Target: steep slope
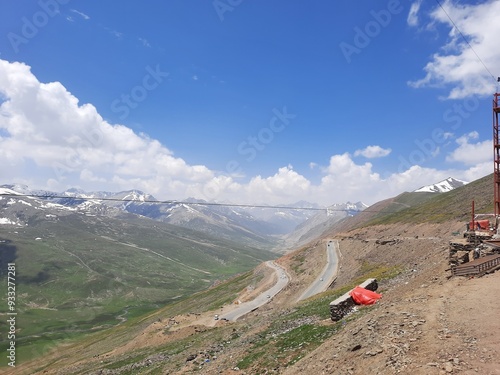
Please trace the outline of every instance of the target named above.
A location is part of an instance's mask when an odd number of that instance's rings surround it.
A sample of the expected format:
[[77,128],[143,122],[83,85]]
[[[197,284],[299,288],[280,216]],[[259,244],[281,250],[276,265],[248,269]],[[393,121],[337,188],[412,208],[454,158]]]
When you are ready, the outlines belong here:
[[[318,205],[305,201],[300,201],[290,205],[284,205],[283,208],[271,208],[259,207],[247,208],[244,210],[254,217],[263,221],[272,228],[272,233],[276,235],[287,235],[297,228],[296,227],[312,217],[317,213],[316,209],[320,209]],[[287,207],[291,207],[288,210]]]
[[[29,358],[31,353],[48,342],[55,344],[62,338],[66,339],[91,330],[101,329],[118,324],[130,318],[193,294],[231,276],[251,269],[262,262],[275,257],[272,253],[194,231],[144,218],[110,207],[114,215],[99,215],[41,200],[16,195],[10,191],[2,189],[11,196],[0,196],[0,276],[5,279],[6,263],[16,263],[17,310],[22,316],[22,328],[17,338],[20,360]],[[0,322],[0,331],[6,332],[6,320]],[[0,308],[0,312],[5,312],[6,303]]]
[[257,219],[243,210],[239,210],[228,207],[213,205],[207,205],[205,201],[191,199],[181,203],[157,204],[130,202],[125,205],[127,211],[151,218],[155,220],[196,230],[212,235],[258,247],[271,248],[276,240],[272,236],[275,232],[272,226],[265,222]]
[[493,213],[493,175],[491,174],[480,179],[466,184],[444,193],[428,192],[405,192],[395,197],[378,202],[357,215],[338,222],[327,231],[326,235],[331,236],[337,233],[369,225],[405,223],[418,223],[427,222],[432,223],[456,220],[466,222],[470,216],[472,201],[475,201],[475,213]]

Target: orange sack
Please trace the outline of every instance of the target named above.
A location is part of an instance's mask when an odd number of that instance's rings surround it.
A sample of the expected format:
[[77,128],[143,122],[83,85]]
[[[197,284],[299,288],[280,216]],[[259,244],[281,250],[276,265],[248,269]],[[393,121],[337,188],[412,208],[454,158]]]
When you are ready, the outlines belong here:
[[349,293],[352,298],[356,304],[361,305],[371,305],[376,303],[382,296],[382,295],[369,290],[363,288],[359,286],[355,288]]

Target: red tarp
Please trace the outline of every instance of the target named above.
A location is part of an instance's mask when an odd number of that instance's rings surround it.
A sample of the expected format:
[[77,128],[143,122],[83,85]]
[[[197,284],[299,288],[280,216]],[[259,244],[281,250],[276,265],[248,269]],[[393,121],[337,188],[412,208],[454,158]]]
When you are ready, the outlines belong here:
[[359,286],[355,288],[349,293],[352,298],[356,304],[361,305],[371,305],[376,303],[382,296],[382,295],[369,290],[363,288]]

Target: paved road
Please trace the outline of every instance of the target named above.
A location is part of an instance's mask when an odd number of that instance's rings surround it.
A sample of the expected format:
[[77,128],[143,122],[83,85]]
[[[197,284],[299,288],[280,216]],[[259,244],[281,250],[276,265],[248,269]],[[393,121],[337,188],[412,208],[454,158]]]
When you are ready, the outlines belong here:
[[[284,269],[272,261],[267,261],[266,265],[274,269],[278,278],[277,283],[272,287],[258,296],[253,300],[241,304],[235,309],[218,317],[221,319],[226,319],[230,321],[234,321],[263,305],[267,303],[288,284],[289,278]],[[329,240],[326,247],[327,253],[327,263],[318,277],[300,297],[298,301],[308,298],[318,293],[325,291],[336,278],[338,269],[338,259],[337,254],[340,252],[337,240]]]
[[287,285],[289,281],[289,279],[284,269],[272,261],[269,261],[265,264],[269,267],[274,269],[278,278],[277,283],[272,287],[258,296],[254,300],[242,303],[234,310],[225,314],[220,316],[221,319],[226,319],[230,321],[233,321],[267,303]]
[[299,298],[297,301],[300,301],[308,298],[318,293],[325,291],[329,286],[334,281],[337,276],[338,266],[338,260],[337,253],[340,252],[339,245],[337,240],[331,240],[327,242],[327,263],[322,271],[315,280],[306,290]]

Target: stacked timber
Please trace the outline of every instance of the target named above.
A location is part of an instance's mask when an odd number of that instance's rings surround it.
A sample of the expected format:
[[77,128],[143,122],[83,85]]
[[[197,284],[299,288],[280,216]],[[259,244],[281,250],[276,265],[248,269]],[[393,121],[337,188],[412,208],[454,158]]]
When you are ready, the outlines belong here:
[[480,277],[487,273],[492,272],[500,268],[500,254],[493,254],[469,262],[452,268],[452,276],[469,276]]

